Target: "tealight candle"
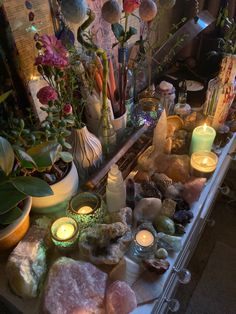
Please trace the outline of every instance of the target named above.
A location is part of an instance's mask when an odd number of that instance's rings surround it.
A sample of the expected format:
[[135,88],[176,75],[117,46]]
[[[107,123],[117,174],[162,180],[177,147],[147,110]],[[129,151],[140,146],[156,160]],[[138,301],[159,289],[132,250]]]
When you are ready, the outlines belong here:
[[148,257],[153,254],[154,254],[154,248],[156,244],[156,232],[151,223],[145,222],[139,226],[135,231],[134,236],[134,240],[131,249],[132,252],[134,257],[140,258],[144,258]]
[[58,239],[63,240],[68,240],[74,233],[75,229],[73,225],[71,224],[64,224],[60,226],[59,226],[56,232],[56,235]]
[[78,225],[76,221],[72,218],[68,217],[62,217],[54,221],[51,227],[51,237],[53,242],[56,247],[61,248],[71,248],[76,242],[78,235]]
[[88,214],[92,212],[93,210],[93,208],[89,206],[83,206],[79,208],[77,212],[80,214]]
[[217,155],[212,152],[202,151],[198,152],[196,152],[191,155],[191,166],[194,172],[194,175],[201,176],[206,176],[212,173],[216,168],[218,162],[218,158]]
[[98,223],[102,223],[105,215],[106,208],[105,204],[102,199],[101,196],[95,193],[87,192],[82,192],[77,194],[71,199],[69,207],[67,211],[68,216],[72,217],[76,220],[79,225],[80,229],[83,229],[93,225],[93,224]]
[[216,131],[211,127],[205,124],[202,126],[196,127],[193,131],[192,136],[190,150],[190,154],[200,151],[211,151],[212,146],[216,135]]
[[152,233],[150,231],[146,230],[142,230],[140,231],[139,231],[136,235],[135,239],[138,244],[144,247],[147,247],[153,244],[154,242],[154,237]]

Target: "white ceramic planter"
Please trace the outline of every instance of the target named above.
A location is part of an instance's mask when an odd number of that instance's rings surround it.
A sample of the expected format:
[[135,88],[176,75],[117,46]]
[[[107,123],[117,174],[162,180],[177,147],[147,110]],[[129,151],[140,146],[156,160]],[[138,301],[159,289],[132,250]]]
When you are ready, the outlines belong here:
[[13,247],[23,238],[27,231],[29,227],[29,215],[31,208],[32,203],[32,199],[33,198],[29,197],[24,201],[24,206],[22,210],[22,215],[11,224],[5,228],[1,230],[0,231],[0,250],[4,250],[9,249]]
[[43,214],[49,214],[54,213],[60,211],[65,211],[68,205],[70,198],[76,193],[78,189],[79,179],[78,175],[77,170],[73,162],[71,168],[67,175],[60,181],[50,186],[54,193],[53,195],[44,197],[32,197],[32,212]]

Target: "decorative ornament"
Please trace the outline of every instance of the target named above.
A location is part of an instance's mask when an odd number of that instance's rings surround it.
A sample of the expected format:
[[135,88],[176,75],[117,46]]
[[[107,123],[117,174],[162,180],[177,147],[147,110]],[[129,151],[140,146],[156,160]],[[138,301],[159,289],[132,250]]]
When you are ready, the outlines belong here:
[[156,3],[152,0],[143,0],[139,8],[139,15],[142,20],[148,22],[154,19],[157,14],[157,7]]
[[109,0],[103,4],[102,9],[102,18],[107,22],[111,24],[117,23],[119,22],[121,17],[122,11],[120,4],[115,0]]
[[166,9],[169,9],[173,8],[176,2],[176,0],[160,0],[160,5]]
[[97,166],[101,161],[102,155],[102,148],[101,144],[99,140],[96,136],[89,132],[86,126],[82,127],[84,128],[78,129],[73,129],[72,146],[72,153],[74,160],[77,169],[87,169],[93,166]]
[[85,0],[62,0],[61,5],[61,10],[67,21],[78,25],[81,25],[83,21],[86,16],[87,12],[87,4]]

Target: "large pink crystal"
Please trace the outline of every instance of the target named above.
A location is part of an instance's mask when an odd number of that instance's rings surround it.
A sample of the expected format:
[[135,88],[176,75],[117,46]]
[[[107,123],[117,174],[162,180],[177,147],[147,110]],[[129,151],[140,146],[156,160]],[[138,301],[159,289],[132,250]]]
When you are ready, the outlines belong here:
[[135,294],[128,284],[122,281],[116,281],[111,284],[107,290],[106,295],[106,306],[107,314],[127,314],[137,307],[137,302]]
[[185,201],[190,205],[196,201],[197,201],[206,182],[206,179],[204,178],[193,178],[183,185],[183,189],[182,196]]
[[78,261],[65,257],[61,257],[53,264],[50,270],[45,288],[42,307],[45,314],[105,314],[104,301],[107,278],[107,274],[103,272],[96,267],[89,263]]

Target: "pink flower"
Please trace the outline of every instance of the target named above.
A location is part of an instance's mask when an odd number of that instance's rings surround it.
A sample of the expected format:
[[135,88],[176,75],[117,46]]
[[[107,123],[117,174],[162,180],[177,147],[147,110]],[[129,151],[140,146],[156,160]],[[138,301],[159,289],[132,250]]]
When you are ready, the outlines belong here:
[[123,3],[123,8],[124,12],[129,14],[131,13],[138,8],[139,8],[139,7],[141,3],[141,1],[139,0],[124,0]]
[[35,65],[39,65],[39,64],[43,65],[52,66],[59,68],[63,68],[67,66],[69,61],[68,58],[68,53],[64,46],[62,45],[61,41],[57,39],[54,35],[50,36],[46,35],[42,35],[39,40],[44,50],[43,54],[38,56],[35,61]]
[[72,106],[70,105],[72,104],[65,104],[63,108],[63,111],[64,115],[68,115],[72,114],[73,110]]
[[58,97],[58,95],[56,91],[50,86],[46,86],[42,88],[41,88],[36,95],[39,100],[41,104],[48,104],[49,101],[53,101],[57,99]]

